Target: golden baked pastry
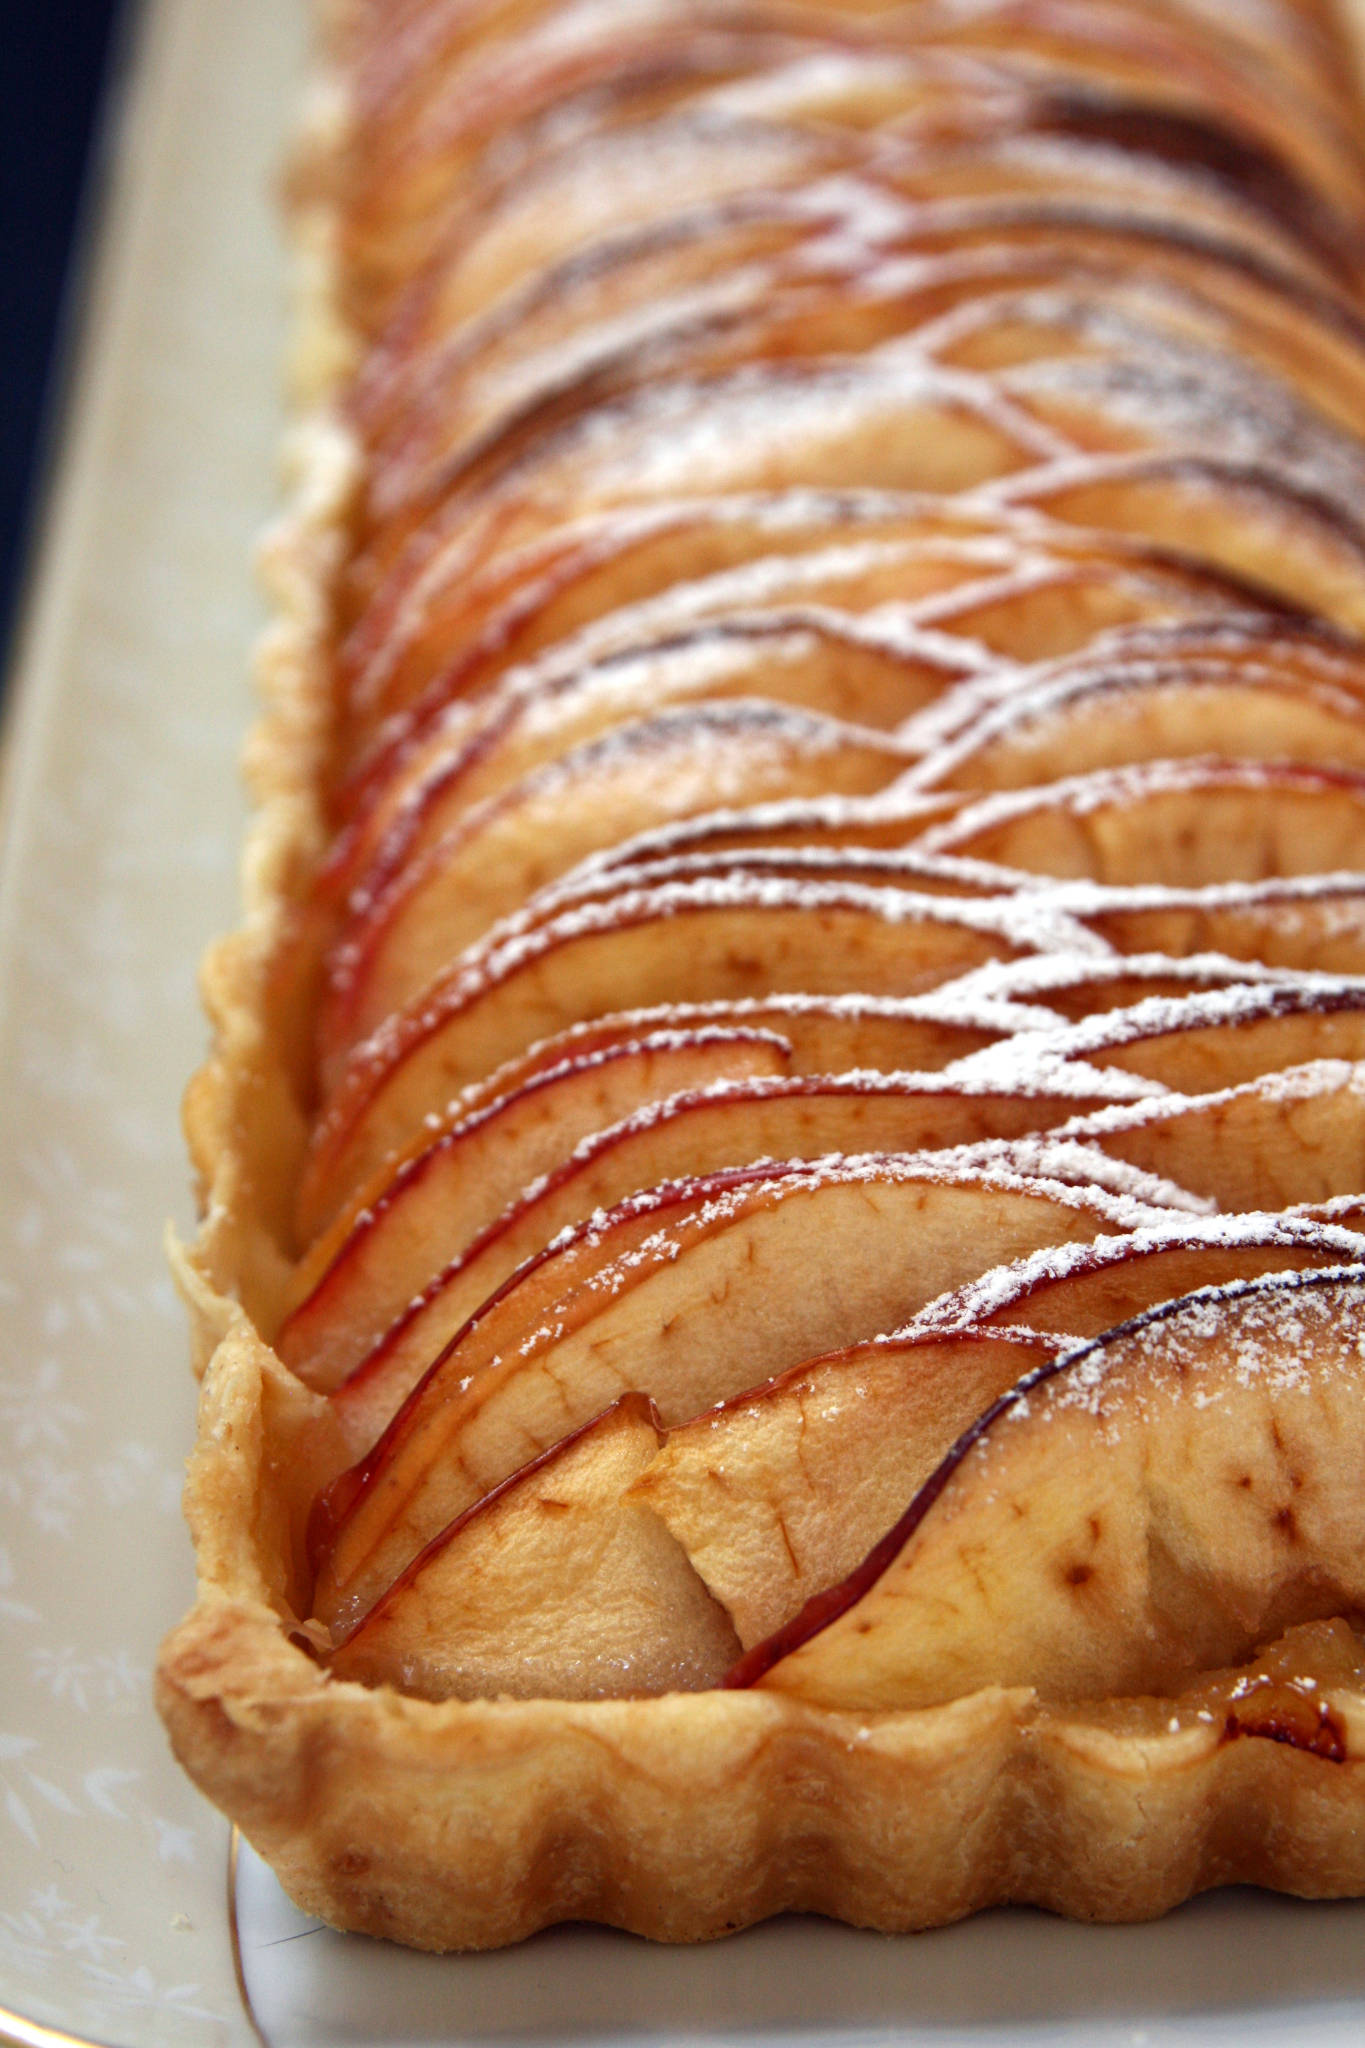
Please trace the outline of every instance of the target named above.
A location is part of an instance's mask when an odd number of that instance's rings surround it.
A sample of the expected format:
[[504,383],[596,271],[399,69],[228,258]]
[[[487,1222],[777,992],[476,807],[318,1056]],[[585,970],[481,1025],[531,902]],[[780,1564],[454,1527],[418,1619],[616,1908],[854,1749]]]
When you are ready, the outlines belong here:
[[205,1384],[187,1497],[201,1592],[162,1655],[158,1696],[179,1756],[312,1913],[427,1948],[490,1947],[567,1918],[698,1940],[792,1907],[894,1931],[1017,1900],[1094,1920],[1138,1919],[1227,1881],[1323,1896],[1365,1893],[1365,226],[1361,115],[1342,23],[1324,0],[920,0],[352,0],[335,8],[295,201],[308,295],[294,510],[275,542],[244,929],[212,952],[204,978],[217,1046],[187,1098],[204,1228],[178,1260]]

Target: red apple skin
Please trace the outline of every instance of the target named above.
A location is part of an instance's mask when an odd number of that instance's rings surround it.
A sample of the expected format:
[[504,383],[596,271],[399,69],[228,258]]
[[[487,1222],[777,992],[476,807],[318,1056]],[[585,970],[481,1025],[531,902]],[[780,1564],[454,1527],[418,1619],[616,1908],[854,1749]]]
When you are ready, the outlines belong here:
[[[618,1394],[639,1371],[670,1424],[831,1344],[847,1343],[903,1322],[951,1273],[971,1270],[972,1248],[959,1235],[967,1209],[991,1232],[997,1258],[1043,1243],[1093,1237],[1152,1213],[1099,1191],[946,1159],[872,1155],[862,1159],[739,1168],[651,1190],[589,1223],[523,1265],[444,1348],[369,1452],[320,1497],[312,1526],[316,1610],[332,1623],[389,1560],[392,1574],[462,1505],[454,1498],[479,1476],[478,1493],[495,1483],[514,1427],[518,1443],[543,1427],[550,1385],[557,1416],[591,1395],[605,1372]],[[827,1261],[856,1228],[861,1243],[903,1232],[913,1217],[922,1252],[913,1267],[874,1261],[852,1287],[797,1294],[754,1324],[740,1353],[721,1343],[711,1327],[723,1309],[730,1332],[763,1264],[820,1225],[819,1252]],[[468,1424],[483,1449],[463,1441],[458,1457],[442,1451]],[[571,1350],[575,1377],[572,1402],[563,1377]],[[541,1362],[553,1352],[556,1369],[548,1378]]]
[[969,1455],[1010,1411],[1025,1412],[1029,1399],[1051,1383],[1078,1372],[1111,1343],[1145,1331],[1153,1331],[1201,1303],[1224,1305],[1301,1291],[1306,1295],[1350,1283],[1365,1284],[1365,1265],[1353,1265],[1320,1272],[1281,1274],[1239,1282],[1161,1303],[1137,1317],[1041,1364],[989,1407],[961,1437],[897,1522],[845,1582],[816,1594],[788,1624],[746,1652],[721,1682],[726,1689],[742,1689],[761,1684],[779,1663],[847,1614],[891,1567],[942,1496]]

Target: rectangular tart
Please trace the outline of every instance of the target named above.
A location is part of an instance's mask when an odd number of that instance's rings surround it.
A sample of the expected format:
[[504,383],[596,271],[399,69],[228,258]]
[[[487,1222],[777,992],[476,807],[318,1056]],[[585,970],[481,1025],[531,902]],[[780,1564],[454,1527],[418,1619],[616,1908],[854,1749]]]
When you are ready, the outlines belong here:
[[1090,1921],[1149,1918],[1208,1886],[1248,1882],[1311,1897],[1365,1894],[1365,133],[1344,20],[1326,0],[756,0],[338,0],[319,14],[320,66],[291,183],[303,300],[289,509],[265,554],[276,620],[262,649],[244,921],[203,970],[215,1047],[186,1097],[203,1228],[175,1257],[204,1388],[187,1492],[200,1592],[162,1652],[157,1695],[178,1756],[309,1913],[428,1950],[490,1948],[571,1919],[690,1942],[793,1909],[898,1932],[1021,1901]]

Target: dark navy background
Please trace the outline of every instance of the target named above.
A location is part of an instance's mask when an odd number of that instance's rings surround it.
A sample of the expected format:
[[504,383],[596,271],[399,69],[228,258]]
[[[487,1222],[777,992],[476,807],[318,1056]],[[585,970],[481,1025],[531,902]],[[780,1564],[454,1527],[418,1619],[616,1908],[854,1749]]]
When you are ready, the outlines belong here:
[[61,311],[83,191],[94,170],[91,145],[121,0],[0,0],[0,371],[4,381],[0,408],[0,651],[8,644],[36,489],[41,480],[45,432],[60,374]]

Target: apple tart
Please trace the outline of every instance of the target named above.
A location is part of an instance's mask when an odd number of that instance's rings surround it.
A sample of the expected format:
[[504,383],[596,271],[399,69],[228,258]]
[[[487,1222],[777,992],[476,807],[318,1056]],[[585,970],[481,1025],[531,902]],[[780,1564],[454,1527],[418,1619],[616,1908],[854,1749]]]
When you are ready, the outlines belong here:
[[290,512],[266,557],[278,616],[263,651],[245,923],[204,970],[216,1046],[186,1100],[204,1222],[177,1260],[204,1383],[187,1496],[201,1590],[162,1654],[158,1695],[178,1755],[311,1913],[429,1949],[491,1947],[568,1918],[692,1941],[792,1908],[904,1931],[1014,1900],[1093,1920],[1139,1919],[1224,1882],[1330,1897],[1365,1893],[1365,155],[1345,22],[1325,0],[922,0],[343,0],[320,23],[324,61],[293,192],[306,300]]

